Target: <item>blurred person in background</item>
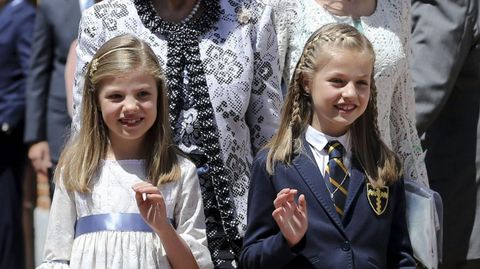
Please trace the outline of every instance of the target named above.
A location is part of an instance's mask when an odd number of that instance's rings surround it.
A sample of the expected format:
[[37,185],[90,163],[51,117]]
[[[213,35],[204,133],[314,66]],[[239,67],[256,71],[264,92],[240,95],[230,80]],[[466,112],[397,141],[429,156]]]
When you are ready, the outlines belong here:
[[67,103],[64,74],[67,57],[71,43],[76,39],[82,10],[94,4],[92,0],[42,0],[39,4],[37,17],[35,23],[35,28],[30,70],[28,78],[27,91],[25,141],[29,146],[28,155],[36,172],[51,176],[50,170],[55,167],[64,144],[69,134],[71,120],[67,111]]
[[443,263],[440,268],[445,269],[480,269],[480,119],[480,4],[479,0],[453,1],[448,0],[426,1],[413,0],[412,5],[413,22],[411,70],[416,99],[417,129],[422,138],[422,144],[427,153],[425,161],[431,188],[441,194],[444,205],[444,222]]
[[21,215],[22,211],[22,202],[21,183],[23,179],[24,162],[26,153],[22,139],[24,127],[25,91],[25,83],[28,70],[28,62],[30,57],[31,41],[35,17],[35,8],[24,0],[0,0],[0,147],[2,151],[0,159],[0,269],[7,269],[24,268],[24,258],[23,239]]

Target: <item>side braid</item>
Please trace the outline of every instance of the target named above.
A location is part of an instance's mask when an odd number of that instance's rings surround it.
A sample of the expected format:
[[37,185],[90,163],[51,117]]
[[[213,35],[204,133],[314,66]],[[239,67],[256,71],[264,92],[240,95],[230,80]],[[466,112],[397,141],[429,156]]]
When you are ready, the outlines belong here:
[[374,80],[373,76],[372,74],[371,83],[371,90],[370,95],[371,95],[369,103],[370,102],[372,106],[372,108],[373,108],[371,112],[373,117],[373,123],[375,135],[378,137],[381,137],[379,130],[378,123],[377,119],[378,119],[377,100],[377,89]]

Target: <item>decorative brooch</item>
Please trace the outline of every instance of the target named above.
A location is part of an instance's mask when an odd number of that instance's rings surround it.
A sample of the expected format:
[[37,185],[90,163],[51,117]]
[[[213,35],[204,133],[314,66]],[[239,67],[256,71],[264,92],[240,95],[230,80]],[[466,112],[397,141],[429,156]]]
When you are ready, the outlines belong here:
[[387,207],[389,198],[389,188],[388,186],[378,187],[374,187],[371,183],[367,183],[367,198],[374,212],[378,215],[382,215],[385,211]]
[[238,13],[237,14],[237,21],[241,24],[247,24],[251,22],[253,13],[250,9],[246,7],[242,7]]

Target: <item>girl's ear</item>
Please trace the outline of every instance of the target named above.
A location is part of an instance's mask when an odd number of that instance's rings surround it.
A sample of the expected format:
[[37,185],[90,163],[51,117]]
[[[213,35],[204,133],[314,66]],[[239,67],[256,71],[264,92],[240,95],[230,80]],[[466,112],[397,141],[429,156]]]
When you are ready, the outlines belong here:
[[307,95],[310,95],[311,93],[310,80],[304,76],[302,75],[300,80],[301,84],[301,86],[304,90]]

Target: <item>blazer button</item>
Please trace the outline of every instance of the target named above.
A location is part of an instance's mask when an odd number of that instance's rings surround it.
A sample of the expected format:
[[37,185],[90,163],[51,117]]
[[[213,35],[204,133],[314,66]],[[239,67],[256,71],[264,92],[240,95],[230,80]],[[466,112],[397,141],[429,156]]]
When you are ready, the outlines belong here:
[[344,251],[349,251],[351,248],[350,242],[349,241],[345,241],[342,245],[341,249]]

